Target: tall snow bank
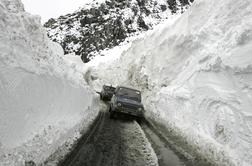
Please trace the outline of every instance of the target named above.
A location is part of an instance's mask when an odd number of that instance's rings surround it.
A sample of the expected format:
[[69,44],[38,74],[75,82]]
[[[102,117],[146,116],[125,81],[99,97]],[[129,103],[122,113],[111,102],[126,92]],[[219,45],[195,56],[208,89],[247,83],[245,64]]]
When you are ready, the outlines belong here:
[[[144,93],[143,101],[146,107],[148,117],[153,118],[158,121],[177,132],[186,139],[187,142],[195,147],[194,150],[206,157],[211,161],[219,165],[252,165],[252,69],[252,0],[246,0],[241,1],[233,0],[197,0],[192,7],[171,25],[166,25],[156,30],[151,34],[142,39],[135,41],[130,49],[123,53],[121,59],[113,64],[103,68],[96,73],[96,77],[100,78],[104,82],[113,82],[116,84],[127,84],[135,86],[141,89]],[[116,80],[111,78],[110,76],[119,78]],[[105,72],[105,74],[99,74],[99,72]]]
[[63,51],[61,47],[48,39],[46,33],[40,23],[40,18],[26,13],[20,0],[0,0],[0,165],[24,165],[26,161],[32,160],[36,163],[42,162],[59,147],[63,145],[66,141],[71,142],[73,137],[78,138],[81,127],[87,127],[98,113],[98,108],[94,106],[95,101],[94,94],[86,86],[79,68],[75,66],[70,66],[63,58]]

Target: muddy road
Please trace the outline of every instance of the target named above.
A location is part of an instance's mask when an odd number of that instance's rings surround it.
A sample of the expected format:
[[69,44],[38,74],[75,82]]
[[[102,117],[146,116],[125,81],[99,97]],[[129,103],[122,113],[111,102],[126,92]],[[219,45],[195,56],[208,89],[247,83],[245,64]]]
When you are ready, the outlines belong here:
[[109,113],[103,110],[99,115],[97,119],[88,132],[81,138],[76,147],[58,166],[154,166],[158,165],[163,166],[176,166],[191,165],[186,159],[179,155],[174,152],[160,136],[156,133],[152,127],[144,121],[140,123],[134,120],[124,119],[109,119]]
[[153,166],[158,165],[157,157],[145,135],[136,121],[130,120],[125,120],[109,119],[109,115],[108,112],[101,112],[97,120],[88,134],[81,139],[77,146],[67,158],[63,162],[58,165],[63,166],[135,166]]

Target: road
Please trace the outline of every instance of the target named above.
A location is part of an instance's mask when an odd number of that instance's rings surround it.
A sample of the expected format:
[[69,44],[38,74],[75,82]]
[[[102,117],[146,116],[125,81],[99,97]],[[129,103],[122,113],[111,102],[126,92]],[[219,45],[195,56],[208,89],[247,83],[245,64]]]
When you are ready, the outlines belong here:
[[145,121],[139,123],[134,120],[120,119],[109,119],[109,113],[105,111],[102,111],[93,125],[87,133],[81,138],[76,147],[63,161],[59,163],[59,166],[154,166],[158,165],[163,166],[177,166],[192,165],[189,161],[173,151],[165,140]]
[[72,152],[63,162],[58,165],[63,166],[134,166],[132,165],[141,166],[153,166],[158,165],[157,157],[152,148],[149,142],[138,123],[133,120],[114,120],[109,119],[109,114],[106,112],[101,112],[98,119],[91,129],[88,134],[81,139],[79,144]]

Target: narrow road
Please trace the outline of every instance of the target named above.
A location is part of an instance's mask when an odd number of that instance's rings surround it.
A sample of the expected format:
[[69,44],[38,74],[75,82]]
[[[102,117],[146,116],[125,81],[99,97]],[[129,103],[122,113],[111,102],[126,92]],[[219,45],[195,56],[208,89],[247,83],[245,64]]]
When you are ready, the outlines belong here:
[[109,119],[109,115],[108,112],[101,112],[98,119],[96,123],[92,128],[90,132],[80,140],[79,145],[72,152],[63,162],[58,165],[63,166],[154,166],[158,165],[158,160],[156,155],[150,144],[143,131],[137,122],[133,120],[125,120]]
[[108,111],[101,111],[97,119],[93,125],[87,133],[81,138],[76,147],[58,166],[154,166],[158,165],[163,166],[191,166],[190,162],[185,158],[179,154],[174,152],[170,147],[168,142],[158,134],[157,129],[153,128],[148,121],[145,120],[139,123],[134,120],[118,119],[110,119]]

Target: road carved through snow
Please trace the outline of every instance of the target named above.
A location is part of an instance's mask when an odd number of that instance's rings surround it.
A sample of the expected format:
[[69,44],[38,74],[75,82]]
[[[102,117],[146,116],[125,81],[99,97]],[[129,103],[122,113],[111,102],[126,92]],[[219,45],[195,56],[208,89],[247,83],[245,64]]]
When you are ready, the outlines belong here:
[[158,160],[156,155],[144,133],[141,128],[136,121],[131,120],[127,120],[109,119],[109,114],[106,112],[101,112],[100,118],[94,126],[89,135],[85,139],[80,146],[73,151],[59,166],[101,166],[99,165],[108,166],[154,166],[158,165]]

